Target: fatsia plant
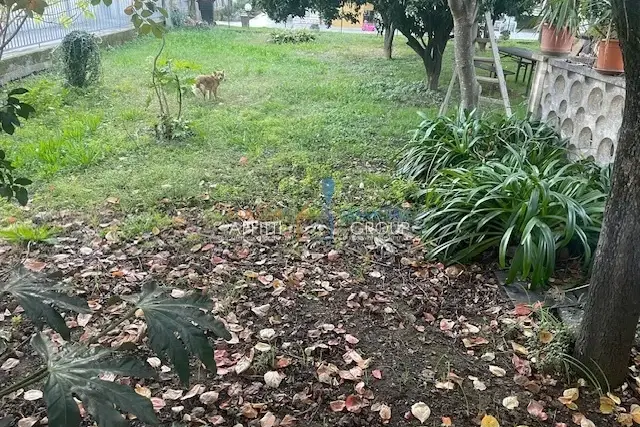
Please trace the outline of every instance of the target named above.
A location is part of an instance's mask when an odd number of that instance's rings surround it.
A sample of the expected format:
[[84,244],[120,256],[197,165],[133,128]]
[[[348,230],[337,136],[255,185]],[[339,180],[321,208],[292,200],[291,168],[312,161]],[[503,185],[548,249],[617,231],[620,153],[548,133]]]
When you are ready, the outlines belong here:
[[26,314],[40,330],[46,323],[66,340],[70,339],[70,332],[63,318],[55,307],[79,313],[86,313],[90,312],[88,305],[83,299],[73,296],[67,295],[64,289],[60,287],[59,283],[41,275],[37,276],[22,268],[11,274],[10,279],[0,285],[0,295],[6,293],[12,296],[24,310]]
[[[100,379],[100,374],[109,373],[143,378],[153,376],[154,372],[131,356],[125,357],[95,346],[104,337],[125,322],[138,317],[147,322],[147,336],[150,348],[162,359],[171,361],[183,383],[188,384],[190,355],[194,355],[209,369],[215,372],[216,368],[210,339],[222,338],[228,340],[232,338],[222,323],[210,314],[211,300],[204,295],[190,294],[180,298],[172,298],[166,290],[154,283],[147,283],[140,294],[125,298],[130,306],[128,312],[101,328],[101,332],[84,342],[66,342],[57,348],[40,333],[35,335],[30,342],[46,363],[31,375],[0,391],[0,398],[36,382],[44,381],[44,394],[51,426],[77,427],[81,421],[75,397],[80,400],[99,426],[111,426],[128,425],[116,409],[136,415],[142,421],[151,424],[157,423],[150,401],[136,393],[130,387]],[[54,306],[81,312],[87,307],[76,298],[68,296],[58,286],[47,286],[47,282],[32,276],[28,279],[23,275],[1,289],[18,300],[25,310],[29,317],[37,319],[36,326],[42,328],[45,323],[70,338],[69,332],[60,314],[54,310]]]
[[78,406],[74,399],[74,394],[82,401],[84,406],[99,426],[127,426],[128,424],[118,410],[134,414],[142,422],[154,425],[158,423],[150,400],[132,391],[130,387],[121,384],[100,379],[100,375],[106,372],[118,375],[134,376],[142,378],[150,378],[155,376],[155,372],[147,365],[131,357],[116,358],[111,351],[92,349],[76,344],[71,344],[58,351],[39,333],[32,338],[32,345],[46,363],[44,393],[48,411],[49,426],[76,427],[81,423],[82,419]]

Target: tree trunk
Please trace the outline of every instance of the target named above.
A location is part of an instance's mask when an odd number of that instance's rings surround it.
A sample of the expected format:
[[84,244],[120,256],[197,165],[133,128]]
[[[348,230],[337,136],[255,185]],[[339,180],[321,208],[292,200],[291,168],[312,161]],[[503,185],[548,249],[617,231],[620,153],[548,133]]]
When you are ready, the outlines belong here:
[[407,39],[407,45],[413,49],[422,59],[426,74],[426,81],[427,85],[430,90],[437,90],[441,73],[443,53],[446,47],[451,29],[450,27],[442,27],[439,33],[435,33],[429,40],[427,45],[425,46],[409,32],[400,30]]
[[384,29],[384,55],[386,59],[392,59],[392,50],[394,37],[395,29],[392,23],[387,24],[385,20]]
[[613,0],[613,5],[615,20],[622,46],[626,78],[626,98],[622,124],[614,162],[611,192],[606,207],[604,221],[594,262],[587,302],[575,349],[575,356],[600,377],[602,371],[612,387],[620,385],[627,376],[630,352],[640,316],[640,246],[637,241],[640,234],[640,221],[637,216],[640,211],[640,114],[640,10],[637,0]]
[[432,58],[427,55],[423,56],[423,62],[427,75],[427,80],[426,78],[427,85],[429,90],[437,91],[438,89],[441,72],[442,64],[442,55],[436,58]]
[[449,5],[454,19],[455,66],[459,78],[461,97],[461,107],[467,111],[471,111],[477,108],[479,96],[479,87],[477,82],[474,64],[474,44],[476,36],[475,27],[475,23],[478,9],[477,0],[448,0]]

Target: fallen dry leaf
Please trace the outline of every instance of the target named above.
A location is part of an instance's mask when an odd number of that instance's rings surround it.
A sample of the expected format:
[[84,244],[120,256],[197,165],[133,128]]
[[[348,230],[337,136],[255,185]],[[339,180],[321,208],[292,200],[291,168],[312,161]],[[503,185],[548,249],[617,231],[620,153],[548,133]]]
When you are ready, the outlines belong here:
[[423,424],[430,417],[431,413],[430,407],[423,402],[417,402],[411,406],[411,412],[414,417],[419,420]]
[[136,393],[149,399],[151,398],[151,391],[149,388],[140,386],[141,385],[136,385],[135,387],[135,391]]
[[264,374],[264,380],[266,385],[271,388],[278,388],[281,382],[284,377],[284,375],[283,375],[277,371],[269,371]]
[[264,304],[264,305],[253,307],[252,306],[251,311],[257,315],[259,317],[264,317],[267,315],[270,308],[270,304]]
[[151,367],[156,368],[160,367],[162,362],[161,361],[159,358],[155,357],[151,357],[147,359],[147,362]]
[[546,330],[540,330],[538,334],[538,339],[541,343],[545,344],[549,344],[553,339],[554,338],[554,334]]
[[158,397],[153,397],[149,400],[151,400],[153,407],[156,412],[158,412],[163,408],[167,405],[166,404],[164,400]]
[[360,411],[361,409],[365,404],[364,400],[360,396],[356,395],[350,395],[346,398],[345,402],[345,406],[347,410],[347,411],[356,413]]
[[268,352],[272,349],[271,345],[266,343],[260,342],[259,342],[253,347],[257,350],[263,353]]
[[29,390],[24,393],[23,398],[28,401],[33,401],[41,399],[43,397],[43,393],[41,390],[33,389],[34,390]]
[[253,419],[257,418],[258,414],[258,412],[253,406],[253,405],[249,403],[245,403],[241,408],[241,412],[244,417],[248,419]]
[[482,358],[480,359],[486,362],[490,362],[494,360],[495,360],[495,353],[491,352],[486,352],[488,353],[484,353],[480,358]]
[[0,369],[7,371],[11,370],[13,368],[19,364],[20,362],[18,359],[14,358],[9,358],[1,365]]
[[609,414],[613,413],[616,406],[615,402],[609,397],[607,396],[601,396],[600,399],[600,405],[599,409],[602,414]]
[[632,404],[630,408],[630,413],[632,416],[634,422],[638,424],[640,424],[640,405],[634,404]]
[[346,402],[343,400],[338,400],[330,402],[330,407],[333,412],[339,412],[343,411],[346,405]]
[[452,330],[455,325],[456,322],[452,320],[448,319],[442,319],[440,322],[440,330],[444,331],[448,331]]
[[453,423],[450,417],[443,417],[441,418],[442,422],[441,427],[450,427],[454,424]]
[[290,427],[294,426],[298,419],[288,414],[287,415],[286,414],[280,423],[279,422],[279,427]]
[[382,379],[382,372],[379,370],[372,370],[371,374],[372,374],[373,377],[379,380]]
[[608,392],[607,395],[616,405],[620,405],[621,403],[621,399],[615,395],[610,392]]
[[512,341],[511,344],[513,350],[517,353],[524,356],[528,355],[528,349],[524,346],[514,341]]
[[580,423],[580,427],[596,427],[594,423],[590,420],[588,418],[584,417],[581,421]]
[[507,396],[509,397],[505,397],[502,401],[502,405],[506,408],[510,410],[517,408],[519,406],[519,402],[517,396]]
[[163,393],[162,398],[165,400],[177,400],[181,398],[183,394],[183,390],[168,389],[167,391]]
[[476,337],[474,338],[463,338],[462,340],[463,344],[466,348],[470,348],[482,345],[488,344],[489,342],[488,340],[482,337]]
[[83,327],[87,326],[93,315],[89,313],[80,313],[82,314],[78,314],[77,319],[78,326]]
[[254,354],[254,349],[252,348],[249,353],[248,355],[243,355],[237,363],[234,369],[236,373],[236,374],[240,374],[244,372],[249,369],[253,360]]
[[357,344],[359,341],[359,339],[354,336],[350,334],[345,334],[345,340],[349,343],[353,345]]
[[207,406],[211,406],[218,400],[219,394],[217,391],[209,391],[201,394],[199,398],[200,402]]
[[196,396],[197,395],[202,393],[206,389],[204,385],[200,384],[196,384],[183,396],[179,399],[183,401],[187,400]]
[[619,413],[617,417],[617,422],[623,426],[626,427],[632,427],[634,423],[633,417],[631,414],[625,413]]
[[544,412],[544,408],[542,404],[540,402],[533,400],[531,400],[528,405],[527,408],[527,412],[533,416],[541,420],[542,421],[546,421],[548,417],[548,415]]
[[559,397],[558,400],[570,409],[573,410],[577,410],[578,408],[575,402],[579,397],[579,388],[571,388],[563,391],[563,396]]
[[267,412],[260,420],[260,426],[263,427],[273,427],[276,423],[276,419],[275,415],[270,412]]
[[18,427],[31,427],[35,425],[39,420],[39,418],[37,417],[27,417],[29,418],[24,418],[20,419],[17,423]]
[[392,416],[390,407],[384,404],[383,403],[380,407],[379,412],[380,417],[382,420],[383,424],[385,424],[389,422]]
[[506,374],[506,370],[504,370],[504,369],[494,365],[490,365],[489,367],[489,371],[494,375],[498,377],[504,377]]
[[485,415],[482,419],[481,423],[481,427],[500,427],[498,420],[494,417],[490,415]]

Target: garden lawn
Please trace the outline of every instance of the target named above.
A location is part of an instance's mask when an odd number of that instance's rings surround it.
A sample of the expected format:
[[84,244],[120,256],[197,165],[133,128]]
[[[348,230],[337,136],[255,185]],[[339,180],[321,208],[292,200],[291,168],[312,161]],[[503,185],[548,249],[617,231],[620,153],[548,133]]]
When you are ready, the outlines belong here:
[[[210,299],[212,310],[233,334],[231,341],[215,343],[216,373],[192,359],[190,385],[179,383],[170,361],[154,359],[143,318],[132,317],[97,340],[102,347],[126,351],[127,346],[157,370],[157,378],[117,377],[153,401],[161,425],[280,426],[477,426],[484,417],[484,425],[529,426],[569,425],[578,415],[556,399],[576,384],[536,373],[534,363],[542,349],[559,357],[564,346],[540,347],[539,332],[561,344],[562,328],[520,306],[515,311],[487,266],[448,266],[424,262],[425,250],[408,228],[362,232],[338,222],[330,236],[321,209],[320,180],[331,175],[336,183],[333,212],[355,207],[364,211],[404,202],[414,186],[394,176],[394,157],[418,123],[417,110],[435,114],[439,97],[415,92],[424,74],[418,58],[398,42],[395,61],[381,59],[380,38],[356,34],[320,33],[316,42],[299,46],[269,45],[267,31],[212,30],[170,32],[166,52],[176,65],[193,67],[184,76],[224,69],[228,78],[220,89],[221,103],[205,102],[187,94],[185,116],[192,121],[193,138],[167,143],[155,142],[149,130],[155,120],[153,98],[148,108],[151,61],[160,43],[144,38],[104,54],[102,84],[84,93],[66,89],[53,73],[19,82],[32,90],[27,97],[40,112],[12,137],[1,138],[21,174],[35,178],[28,211],[4,205],[4,223],[32,218],[37,228],[26,223],[1,230],[0,277],[8,277],[18,264],[39,275],[60,278],[70,292],[90,302],[90,316],[63,312],[73,342],[86,340],[131,309],[121,297],[141,292],[142,283],[160,283],[176,298],[191,291]],[[0,390],[35,372],[42,360],[28,343],[36,328],[10,295],[0,294],[0,338],[10,341],[0,360]],[[3,398],[0,417],[18,418],[20,426],[45,424],[46,405],[38,392],[44,384],[36,382]],[[615,415],[599,414],[600,398],[590,387],[580,388],[580,411],[598,426],[615,425]],[[285,211],[300,212],[295,225],[270,234],[242,228],[244,219],[280,219]],[[618,393],[625,410],[637,401],[630,386]],[[452,68],[449,49],[441,84],[446,85]],[[522,87],[517,85],[511,101],[521,102]]]
[[[299,45],[275,45],[268,42],[269,32],[219,28],[212,30],[184,30],[169,33],[163,58],[171,58],[184,79],[223,68],[227,76],[220,89],[220,103],[202,101],[188,92],[185,98],[185,117],[192,122],[194,136],[183,141],[157,143],[150,134],[157,110],[150,86],[152,60],[161,43],[151,38],[143,38],[103,53],[103,75],[101,83],[85,92],[66,88],[58,74],[47,73],[16,83],[31,89],[25,99],[35,105],[39,113],[13,136],[2,136],[0,144],[6,148],[20,174],[35,178],[36,184],[31,188],[33,209],[68,209],[92,213],[107,200],[119,200],[116,208],[129,217],[140,215],[149,228],[170,205],[206,200],[256,209],[266,204],[296,210],[307,206],[311,216],[317,212],[320,180],[329,175],[336,181],[335,206],[342,208],[393,205],[403,202],[413,186],[393,176],[394,157],[418,122],[417,110],[436,113],[441,97],[421,91],[424,72],[418,57],[398,37],[394,61],[383,60],[380,37],[359,34],[319,33],[316,42]],[[445,88],[451,73],[452,44],[447,50],[441,83]],[[512,83],[514,104],[522,103],[522,85]],[[21,214],[5,206],[5,211],[17,217]]]

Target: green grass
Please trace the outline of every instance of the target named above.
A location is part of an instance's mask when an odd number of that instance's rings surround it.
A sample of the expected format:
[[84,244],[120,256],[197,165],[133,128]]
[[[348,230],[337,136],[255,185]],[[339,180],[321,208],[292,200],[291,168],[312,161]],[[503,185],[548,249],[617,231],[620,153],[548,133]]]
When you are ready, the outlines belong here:
[[[191,71],[181,72],[185,77],[224,69],[227,77],[219,91],[221,103],[204,102],[187,93],[185,117],[191,121],[195,136],[185,141],[160,144],[152,139],[150,128],[155,120],[155,104],[146,107],[150,93],[150,74],[152,58],[159,46],[159,41],[145,37],[103,54],[103,77],[100,86],[84,91],[67,88],[55,73],[42,74],[16,83],[31,90],[27,97],[39,113],[12,137],[4,135],[0,139],[21,174],[35,178],[35,184],[30,189],[36,209],[71,209],[90,212],[104,205],[107,197],[118,197],[121,203],[111,207],[133,216],[125,226],[128,235],[148,231],[164,223],[163,211],[172,206],[206,200],[240,206],[282,205],[293,209],[320,204],[320,179],[331,175],[336,182],[336,207],[374,207],[402,203],[412,186],[394,176],[394,157],[418,122],[417,110],[435,114],[439,105],[425,96],[423,101],[412,94],[408,103],[396,94],[413,87],[425,77],[419,58],[398,39],[393,62],[382,59],[382,39],[358,34],[318,33],[316,42],[281,46],[268,43],[269,32],[219,28],[211,30],[186,30],[171,32],[167,37],[166,56],[193,66]],[[451,76],[452,44],[448,47],[440,85],[445,88]],[[513,84],[512,104],[522,104],[523,84]]]

